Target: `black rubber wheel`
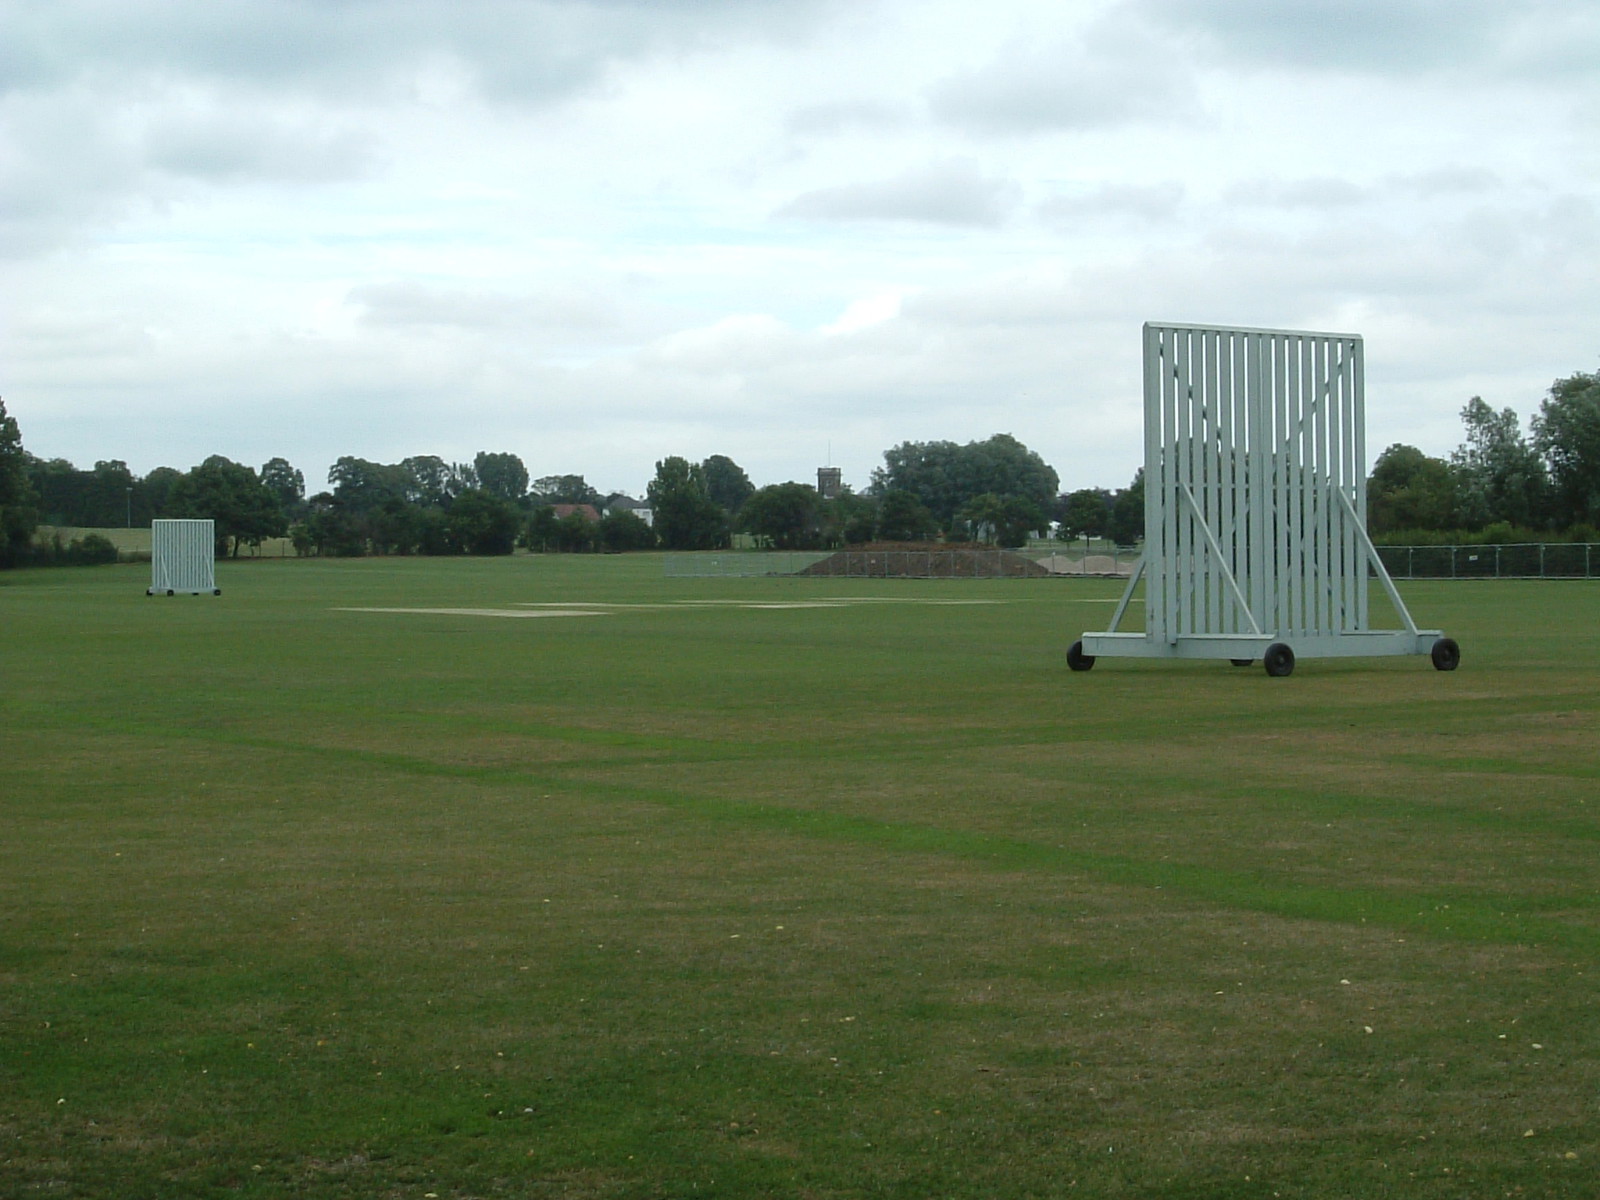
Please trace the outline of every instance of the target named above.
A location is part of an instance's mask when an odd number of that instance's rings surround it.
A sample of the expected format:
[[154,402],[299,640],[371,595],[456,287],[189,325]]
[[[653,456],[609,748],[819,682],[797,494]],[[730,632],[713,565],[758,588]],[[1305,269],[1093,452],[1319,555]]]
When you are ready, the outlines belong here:
[[1268,675],[1274,677],[1286,677],[1293,673],[1296,659],[1291,648],[1283,643],[1273,643],[1267,648],[1262,657],[1263,665]]
[[1096,660],[1094,656],[1087,655],[1083,651],[1083,646],[1081,640],[1073,643],[1067,653],[1067,662],[1070,669],[1076,672],[1087,671],[1093,668]]
[[1440,671],[1453,671],[1458,667],[1460,660],[1460,647],[1454,639],[1446,637],[1438,639],[1431,648],[1431,660],[1436,669]]
[[175,593],[173,589],[168,589],[165,594],[170,597],[174,595]]
[[215,588],[213,594],[219,597],[222,593],[220,588]]
[[1229,660],[1234,667],[1248,667],[1252,665],[1255,660],[1246,658],[1234,658]]

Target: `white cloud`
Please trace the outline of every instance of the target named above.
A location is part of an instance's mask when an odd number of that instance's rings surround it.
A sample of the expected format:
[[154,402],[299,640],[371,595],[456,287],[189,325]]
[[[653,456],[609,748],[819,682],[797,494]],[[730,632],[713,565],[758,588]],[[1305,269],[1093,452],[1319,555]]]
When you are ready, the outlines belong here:
[[1078,36],[1041,42],[1032,36],[1009,43],[985,66],[942,80],[929,89],[930,106],[939,120],[985,133],[1027,133],[1045,130],[1089,129],[1140,121],[1187,123],[1195,114],[1197,99],[1188,62],[1150,32],[1116,13],[1095,23]]
[[835,321],[821,327],[821,332],[832,335],[852,334],[900,316],[904,293],[898,289],[864,296],[852,301]]
[[1169,221],[1176,216],[1186,194],[1186,187],[1179,180],[1165,180],[1149,184],[1127,184],[1103,183],[1058,194],[1041,201],[1036,210],[1041,219],[1053,225],[1076,226],[1082,223],[1103,220],[1129,219],[1144,222]]
[[367,176],[374,168],[375,148],[372,136],[360,131],[327,127],[314,120],[295,122],[261,113],[218,113],[162,115],[144,133],[144,156],[152,167],[176,175],[224,182],[245,179],[261,179],[300,183],[321,183]]
[[534,339],[549,330],[583,330],[612,328],[619,321],[614,305],[603,295],[577,288],[537,293],[517,292],[494,289],[432,286],[411,279],[361,285],[349,291],[346,301],[360,309],[360,322],[374,327],[406,330],[450,328],[508,333]]
[[1134,0],[1135,6],[1153,22],[1201,34],[1219,49],[1266,66],[1316,66],[1339,70],[1415,73],[1419,69],[1454,63],[1487,52],[1512,18],[1513,7],[1496,0]]
[[985,174],[976,161],[966,158],[940,160],[885,180],[823,188],[799,195],[773,213],[778,218],[832,221],[908,221],[957,226],[995,226],[1002,223],[1020,199],[1020,189],[1010,180]]
[[1265,179],[1241,180],[1229,186],[1225,197],[1233,205],[1274,207],[1278,208],[1339,209],[1361,204],[1369,198],[1367,189],[1347,179],[1331,177],[1289,180]]

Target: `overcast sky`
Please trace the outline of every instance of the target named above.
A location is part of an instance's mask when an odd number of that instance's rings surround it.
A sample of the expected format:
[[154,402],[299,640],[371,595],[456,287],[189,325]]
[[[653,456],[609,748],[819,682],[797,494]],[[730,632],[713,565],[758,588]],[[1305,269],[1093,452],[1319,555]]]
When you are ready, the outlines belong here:
[[1460,441],[1459,409],[1472,394],[1529,416],[1553,379],[1600,363],[1600,3],[1578,0],[410,0],[0,0],[0,393],[35,455],[185,469],[216,453],[253,465],[285,455],[318,491],[334,458],[515,451],[533,474],[580,473],[601,490],[642,491],[660,457],[730,455],[758,484],[809,479],[830,460],[858,490],[895,443],[1014,434],[1059,471],[1064,488],[1125,485],[1141,461],[1139,325],[1146,319],[1355,332],[1366,336],[1369,459],[1396,440],[1444,455]]

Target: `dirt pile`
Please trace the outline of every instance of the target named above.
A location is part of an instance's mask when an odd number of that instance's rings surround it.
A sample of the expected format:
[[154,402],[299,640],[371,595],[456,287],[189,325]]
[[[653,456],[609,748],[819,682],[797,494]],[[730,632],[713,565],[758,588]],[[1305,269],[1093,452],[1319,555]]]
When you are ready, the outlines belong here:
[[967,544],[882,542],[869,544],[838,551],[796,573],[801,575],[873,578],[963,578],[1042,577],[1051,574],[1047,569],[1020,554],[990,546]]

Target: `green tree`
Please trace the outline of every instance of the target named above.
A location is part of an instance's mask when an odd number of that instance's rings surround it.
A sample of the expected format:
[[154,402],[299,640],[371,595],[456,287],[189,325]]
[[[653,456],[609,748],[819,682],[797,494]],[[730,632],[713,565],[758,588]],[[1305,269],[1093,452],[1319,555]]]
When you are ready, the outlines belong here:
[[341,456],[329,470],[328,481],[333,487],[333,497],[340,507],[351,514],[363,514],[377,510],[387,501],[409,502],[408,494],[415,482],[408,470],[402,466],[381,464],[350,456]]
[[231,552],[236,558],[242,545],[259,546],[266,538],[283,535],[287,525],[275,495],[262,485],[253,469],[220,456],[211,456],[189,472],[174,486],[170,505],[180,517],[209,518],[214,521],[218,555]]
[[84,506],[74,523],[91,528],[105,528],[131,526],[135,478],[125,462],[118,460],[96,461],[92,471],[88,473],[84,495]]
[[34,505],[35,494],[29,478],[28,457],[23,447],[19,424],[7,413],[3,400],[0,400],[0,567],[16,565],[26,557],[38,522],[38,512]]
[[599,537],[599,525],[589,518],[583,510],[576,508],[559,518],[556,529],[556,548],[564,552],[579,553],[593,552]]
[[88,480],[87,473],[79,471],[70,461],[59,457],[46,460],[37,458],[24,452],[28,481],[43,523],[49,525],[76,525],[83,511]]
[[539,504],[592,504],[598,506],[603,497],[587,483],[583,475],[568,475],[543,476],[533,482],[530,488]]
[[886,541],[926,541],[937,533],[938,523],[932,512],[911,492],[901,489],[888,489],[879,498],[876,516],[876,537]]
[[1060,498],[1055,509],[1056,519],[1059,523],[1061,536],[1066,539],[1107,537],[1110,532],[1112,516],[1112,495],[1106,488],[1086,488],[1074,491]]
[[728,457],[721,455],[712,455],[701,464],[707,492],[712,501],[721,507],[731,520],[737,517],[744,504],[756,491],[744,470]]
[[454,494],[465,489],[458,486],[458,480],[453,467],[436,455],[406,457],[399,465],[406,477],[405,496],[410,502],[432,508],[446,508]]
[[559,520],[552,505],[545,504],[535,507],[529,516],[522,535],[524,545],[537,552],[549,552],[557,547],[559,535]]
[[967,524],[976,540],[991,542],[1002,547],[1017,548],[1026,544],[1030,532],[1042,529],[1048,522],[1043,512],[1030,500],[1016,496],[999,496],[993,493],[985,493],[972,499],[957,512],[956,519]]
[[281,510],[288,519],[297,520],[303,515],[305,508],[305,485],[303,473],[291,465],[284,457],[273,457],[263,464],[259,474],[261,484],[276,496]]
[[833,548],[843,545],[857,545],[872,541],[874,534],[877,510],[873,499],[855,494],[847,485],[842,487],[838,495],[822,501],[820,519],[821,543],[824,548]]
[[1003,498],[1001,505],[995,539],[998,545],[1007,548],[1019,548],[1025,546],[1031,534],[1044,532],[1050,522],[1044,511],[1031,499],[1014,495]]
[[954,519],[963,523],[970,532],[971,541],[993,542],[1003,511],[1003,502],[1000,496],[991,491],[971,498],[954,514]]
[[470,489],[455,497],[448,511],[448,526],[452,542],[466,553],[474,555],[507,555],[512,553],[521,519],[518,509],[511,501],[481,489]]
[[1467,439],[1450,457],[1457,483],[1458,523],[1465,528],[1482,528],[1497,521],[1526,526],[1544,522],[1547,513],[1548,475],[1539,453],[1523,436],[1517,414],[1509,407],[1497,412],[1475,395],[1461,411]]
[[171,492],[182,477],[182,472],[172,467],[161,466],[153,469],[136,484],[135,499],[135,525],[147,526],[152,518],[168,515]]
[[765,486],[754,492],[743,504],[740,516],[740,527],[768,547],[779,549],[812,548],[819,543],[821,499],[813,486],[795,482]]
[[607,551],[612,553],[653,549],[656,543],[656,536],[650,524],[631,511],[619,510],[602,515],[599,527],[599,536],[601,543]]
[[657,462],[655,476],[648,486],[647,492],[654,519],[654,527],[661,545],[670,550],[699,550],[723,548],[729,544],[729,528],[725,511],[709,498],[702,469],[681,457],[673,456]]
[[1113,494],[1111,520],[1108,532],[1111,539],[1119,546],[1131,546],[1140,542],[1144,535],[1145,511],[1145,485],[1144,468],[1140,466],[1128,487]]
[[1394,443],[1379,455],[1368,481],[1368,527],[1372,533],[1385,533],[1401,529],[1435,530],[1449,528],[1458,509],[1456,476],[1443,460],[1428,456],[1415,447]]
[[984,441],[958,445],[952,442],[904,443],[884,453],[885,466],[873,473],[873,490],[881,494],[894,490],[910,491],[933,514],[941,528],[950,529],[958,510],[988,492],[1002,498],[1014,496],[1031,502],[1042,511],[1048,511],[1058,493],[1059,477],[1039,456],[1009,434],[997,434]]
[[529,483],[528,471],[519,456],[513,453],[500,453],[478,452],[474,461],[474,471],[481,491],[519,505],[527,495]]
[[1548,465],[1557,520],[1564,524],[1600,524],[1600,372],[1586,374],[1581,372],[1554,382],[1533,421],[1534,444]]

